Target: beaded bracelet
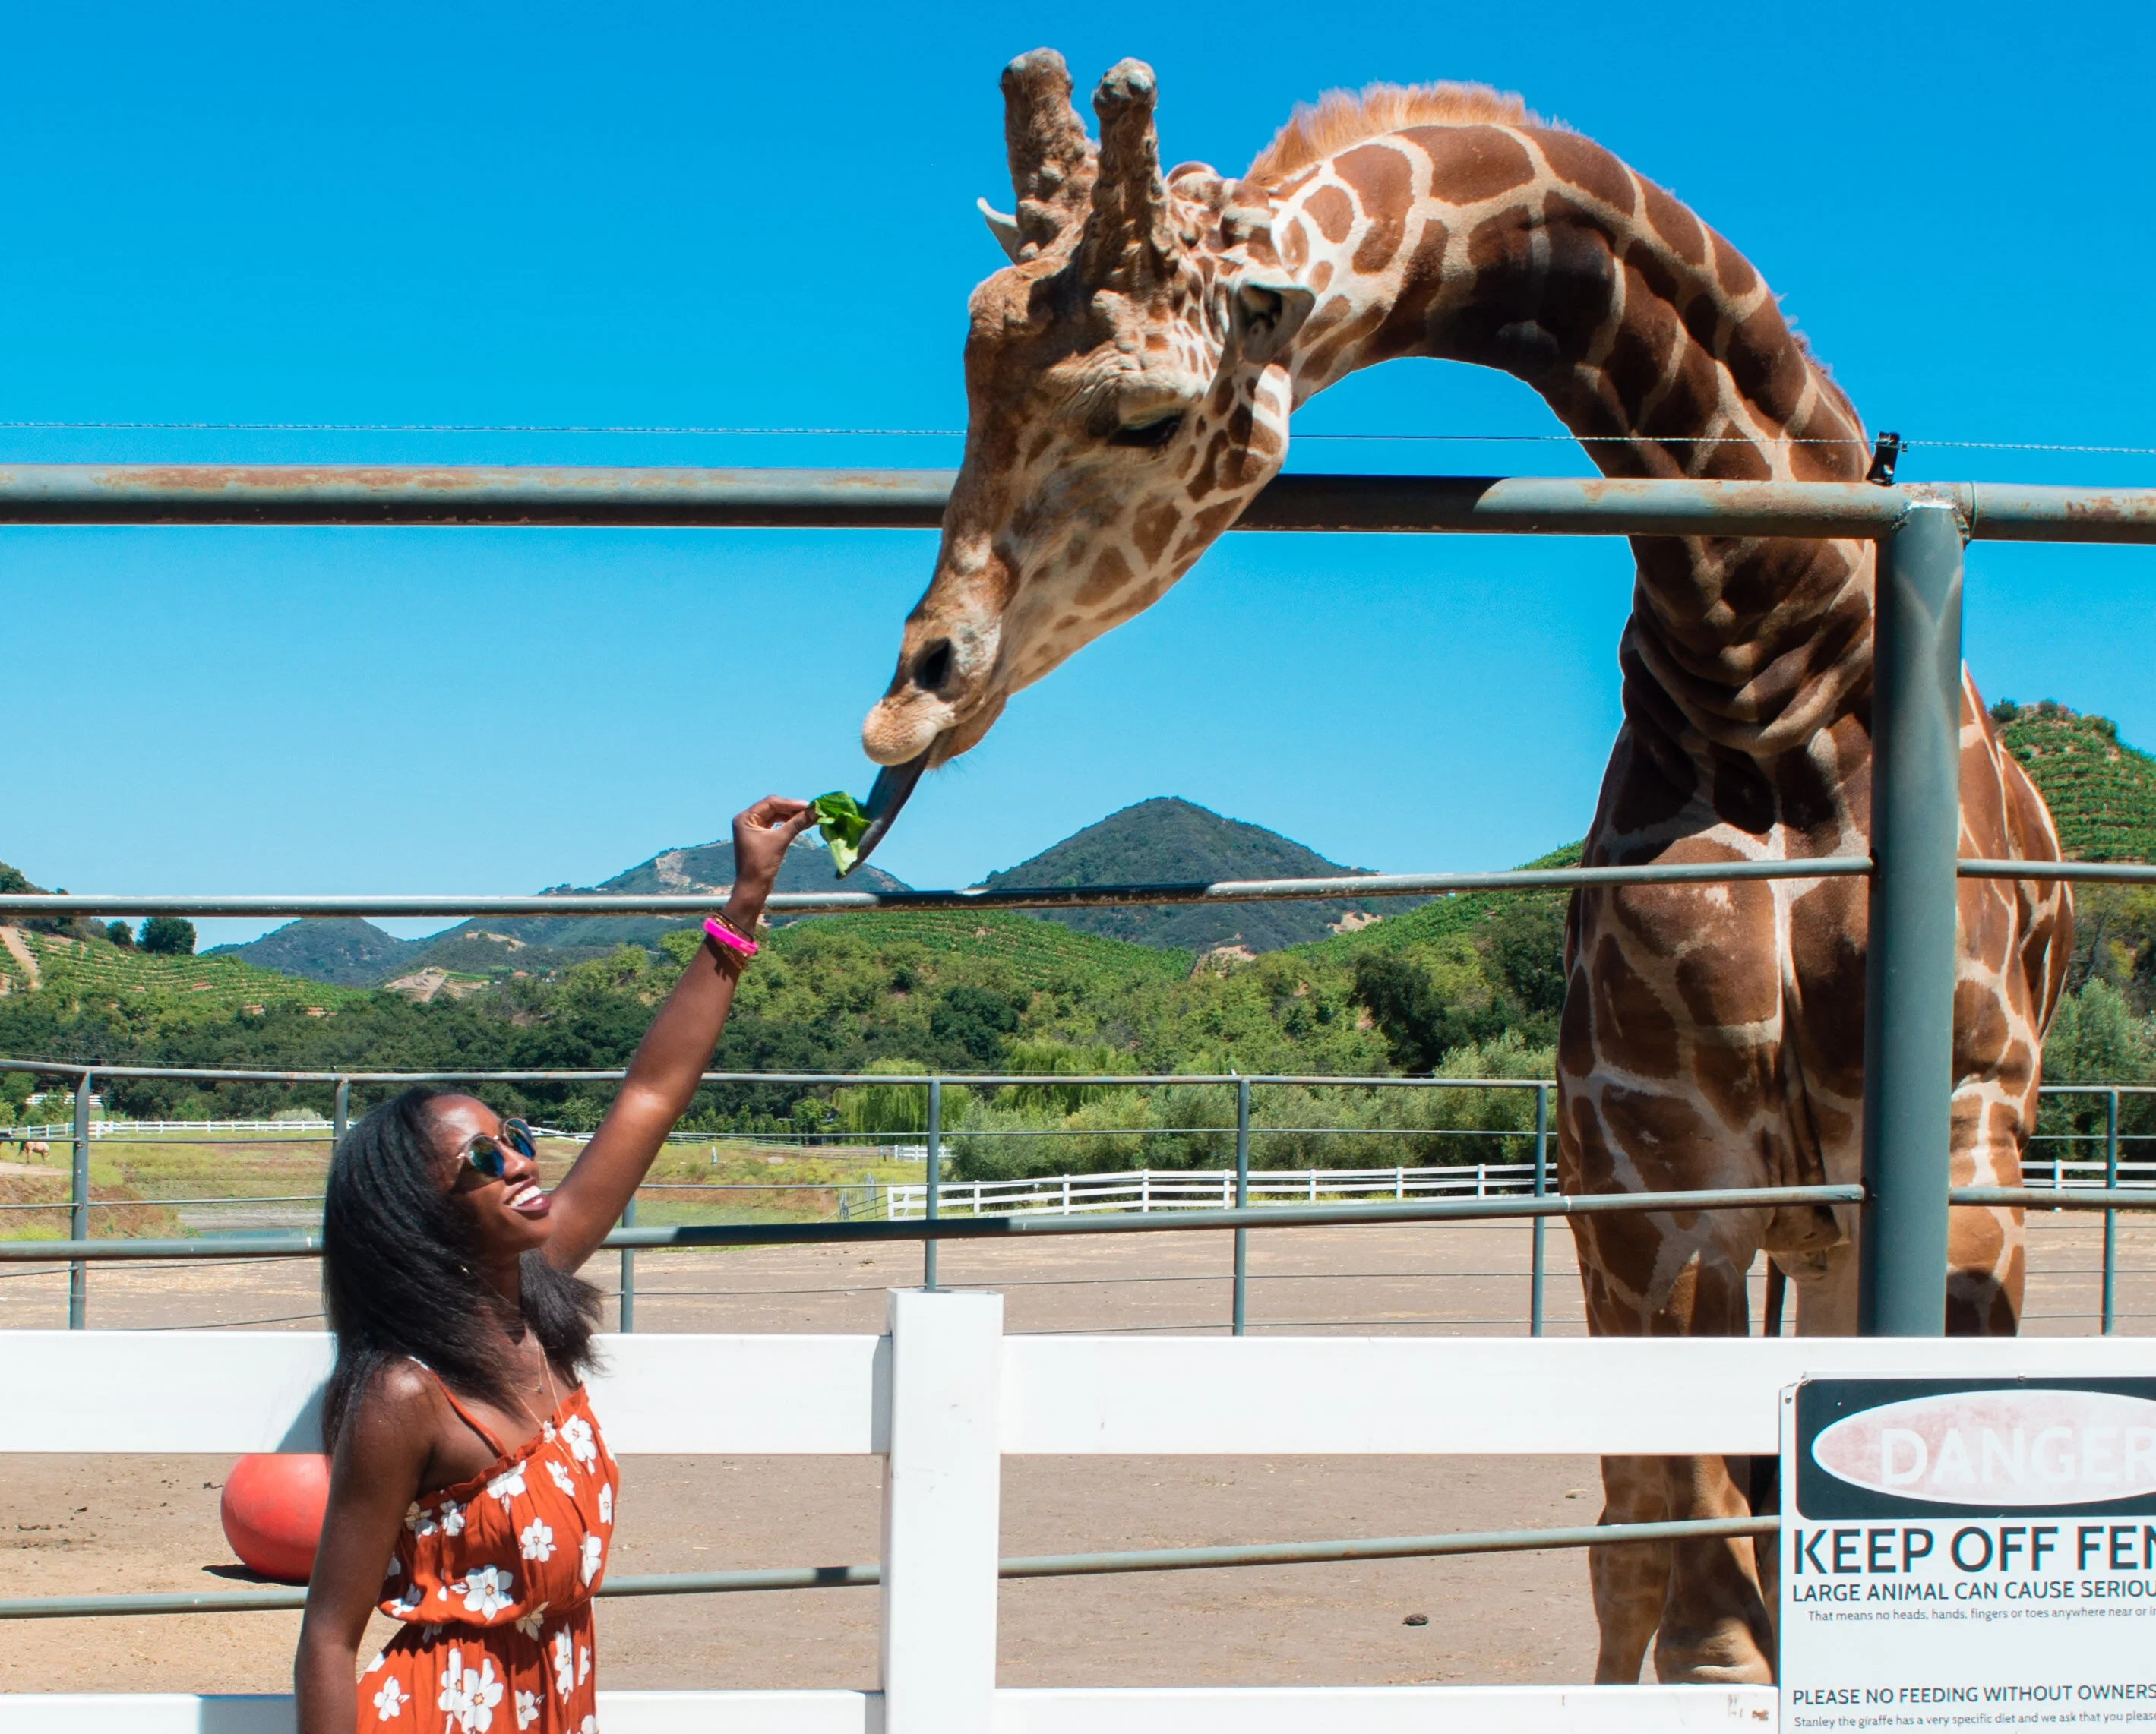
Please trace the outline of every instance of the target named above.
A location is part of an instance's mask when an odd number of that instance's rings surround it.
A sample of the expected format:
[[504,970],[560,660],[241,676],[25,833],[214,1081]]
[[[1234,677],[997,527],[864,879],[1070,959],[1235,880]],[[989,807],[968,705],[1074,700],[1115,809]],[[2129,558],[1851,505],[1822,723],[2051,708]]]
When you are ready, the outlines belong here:
[[760,948],[757,943],[741,933],[721,916],[706,917],[703,925],[706,933],[722,946],[737,953],[745,960],[757,955]]

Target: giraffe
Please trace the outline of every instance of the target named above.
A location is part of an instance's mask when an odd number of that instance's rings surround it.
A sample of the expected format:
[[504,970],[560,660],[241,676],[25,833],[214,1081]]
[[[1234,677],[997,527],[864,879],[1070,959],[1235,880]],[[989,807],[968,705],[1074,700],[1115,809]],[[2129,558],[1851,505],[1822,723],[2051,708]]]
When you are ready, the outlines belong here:
[[[1674,198],[1593,143],[1482,86],[1376,87],[1302,110],[1239,180],[1199,163],[1159,169],[1151,69],[1126,59],[1096,89],[1097,147],[1075,112],[1061,58],[1037,49],[1003,74],[1014,213],[983,212],[1012,261],[974,291],[964,362],[969,423],[931,585],[906,623],[896,675],[864,726],[880,834],[920,775],[977,744],[1014,693],[1162,596],[1281,467],[1293,408],[1356,368],[1414,355],[1500,367],[1535,388],[1609,476],[1861,480],[1869,449],[1856,409],[1789,326],[1753,267]],[[1859,1176],[1866,895],[1860,881],[1825,879],[1589,890],[1572,900],[1558,1066],[1559,1172],[1568,1193],[1846,1182]],[[1794,859],[1868,852],[1874,546],[1853,540],[1637,537],[1633,610],[1620,644],[1623,715],[1586,848],[1589,864]],[[1590,1329],[1599,1335],[1747,1334],[1747,1274],[1762,1249],[1795,1286],[1800,1333],[1855,1328],[1854,1212],[1817,1208],[1573,1218]],[[2071,904],[2060,882],[1964,881],[1960,887],[1951,1169],[1955,1184],[2015,1184],[2034,1116],[2041,1044],[2071,950]],[[1637,1680],[1650,1647],[1660,1678],[1697,1682],[1772,1680],[1775,1562],[1770,1544],[1718,1541],[1591,1550],[1599,1681]],[[2007,754],[1964,673],[1960,749],[1963,853],[2051,861],[2059,844],[2040,796]],[[2012,1332],[2024,1284],[2019,1212],[1956,1209],[1945,1294],[1952,1331]],[[1606,1459],[1604,1521],[1743,1516],[1753,1494],[1745,1460]]]

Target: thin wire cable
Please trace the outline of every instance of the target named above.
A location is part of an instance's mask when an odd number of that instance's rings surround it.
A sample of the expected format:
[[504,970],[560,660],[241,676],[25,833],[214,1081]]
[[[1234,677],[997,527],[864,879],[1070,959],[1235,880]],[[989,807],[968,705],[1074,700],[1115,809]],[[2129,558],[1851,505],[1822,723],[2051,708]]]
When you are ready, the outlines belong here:
[[301,1314],[235,1321],[227,1321],[208,1323],[144,1327],[151,1331],[160,1331],[247,1328],[254,1326],[305,1321],[323,1317],[324,1314],[319,1310]]
[[[721,426],[675,424],[400,423],[276,422],[0,420],[0,431],[33,431],[296,433],[366,433],[468,434],[962,439],[965,430],[954,428]],[[1379,443],[1630,444],[1645,436],[1577,436],[1571,434],[1312,432],[1296,434],[1298,439]],[[2156,456],[2156,447],[2085,444],[1989,441],[1911,438],[1901,442],[1903,450],[1917,448]],[[1852,439],[1732,435],[1685,439],[1685,444],[1862,445]]]

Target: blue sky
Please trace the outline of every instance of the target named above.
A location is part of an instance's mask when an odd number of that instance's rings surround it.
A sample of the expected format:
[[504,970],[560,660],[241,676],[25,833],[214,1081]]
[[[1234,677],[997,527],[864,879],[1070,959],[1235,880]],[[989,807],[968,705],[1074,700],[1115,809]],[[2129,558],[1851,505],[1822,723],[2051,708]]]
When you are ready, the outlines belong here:
[[[1219,8],[41,8],[16,15],[0,79],[0,145],[11,167],[7,271],[0,274],[0,422],[365,424],[341,433],[0,428],[0,459],[945,464],[949,439],[393,432],[398,425],[955,428],[964,414],[957,358],[966,291],[999,261],[972,201],[1005,202],[997,73],[1015,52],[1060,47],[1085,85],[1126,53],[1157,66],[1165,156],[1240,167],[1301,98],[1373,80],[1481,79],[1601,140],[1744,248],[1874,426],[1930,439],[2153,447],[2146,88],[2156,30],[2148,8],[1753,6],[1702,14],[1602,5],[1224,13]],[[12,667],[1,858],[73,890],[507,892],[598,879],[668,846],[705,840],[756,794],[866,785],[857,734],[933,556],[925,533],[0,529]],[[1164,602],[1018,699],[983,747],[923,790],[879,859],[916,885],[968,884],[1127,803],[1169,793],[1283,830],[1341,861],[1399,871],[1510,864],[1582,834],[1616,719],[1615,644],[1629,597],[1629,556],[1614,541],[1228,536]],[[1971,559],[1968,656],[1987,695],[2061,698],[2155,747],[2156,551],[1978,547]],[[1346,382],[1298,417],[1296,467],[1552,474],[1584,468],[1564,443],[1358,443],[1315,434],[1549,435],[1556,426],[1522,386],[1462,368],[1404,362]],[[1905,475],[2156,484],[2150,456],[1921,448]]]

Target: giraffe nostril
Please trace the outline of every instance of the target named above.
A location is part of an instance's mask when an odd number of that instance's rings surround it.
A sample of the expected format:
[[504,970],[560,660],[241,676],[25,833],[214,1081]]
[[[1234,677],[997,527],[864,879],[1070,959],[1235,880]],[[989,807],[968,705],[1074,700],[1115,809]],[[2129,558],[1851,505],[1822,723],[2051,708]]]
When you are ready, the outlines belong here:
[[924,690],[934,690],[941,688],[949,675],[952,656],[952,648],[948,639],[937,639],[927,645],[916,661],[911,679],[915,686]]

